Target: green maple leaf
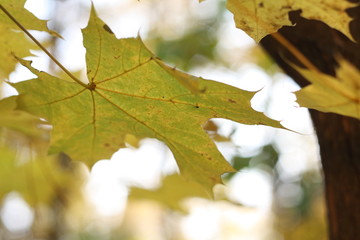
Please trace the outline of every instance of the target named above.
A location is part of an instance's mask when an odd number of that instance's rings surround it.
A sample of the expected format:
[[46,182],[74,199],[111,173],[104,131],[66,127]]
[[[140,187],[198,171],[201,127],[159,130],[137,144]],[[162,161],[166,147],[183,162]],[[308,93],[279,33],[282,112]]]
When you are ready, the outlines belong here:
[[350,63],[344,60],[339,60],[339,67],[336,71],[336,77],[325,74],[304,69],[297,67],[296,68],[306,79],[312,83],[312,84],[302,89],[295,93],[300,106],[316,109],[325,112],[331,112],[360,119],[360,71]]
[[[14,58],[14,54],[19,57],[23,57],[31,55],[29,51],[30,47],[31,48],[35,46],[25,37],[24,33],[13,31],[16,30],[20,30],[10,18],[1,10],[0,11],[0,78],[6,78],[14,69],[17,62],[18,61]],[[25,9],[24,6],[26,0],[0,0],[0,4],[2,8],[6,9],[14,18],[21,22],[26,29],[31,30],[45,31],[55,36],[59,36],[55,32],[51,31],[47,28],[46,21],[41,20],[37,19],[34,15]]]
[[92,11],[88,26],[83,31],[89,83],[68,82],[32,68],[29,61],[21,62],[39,77],[33,80],[12,84],[20,92],[19,107],[48,120],[53,126],[51,142],[51,152],[64,151],[74,159],[84,161],[90,166],[97,160],[110,157],[117,149],[125,145],[125,139],[128,133],[140,138],[145,137],[156,138],[166,143],[173,153],[182,174],[186,177],[194,179],[209,189],[221,180],[220,175],[234,170],[225,160],[202,127],[209,118],[225,118],[245,124],[262,124],[281,128],[279,122],[270,119],[250,107],[250,100],[255,93],[245,91],[217,82],[197,78],[199,89],[197,93],[183,85],[184,79],[196,78],[166,66],[147,49],[139,38],[117,39],[108,27]]
[[302,16],[309,19],[321,21],[342,32],[351,39],[353,39],[349,30],[349,24],[352,19],[346,14],[345,10],[356,5],[347,1],[327,0],[276,0],[229,0],[227,3],[227,7],[234,15],[235,22],[237,27],[243,30],[257,42],[267,35],[275,32],[283,26],[292,25],[288,17],[288,13],[291,11],[302,10]]

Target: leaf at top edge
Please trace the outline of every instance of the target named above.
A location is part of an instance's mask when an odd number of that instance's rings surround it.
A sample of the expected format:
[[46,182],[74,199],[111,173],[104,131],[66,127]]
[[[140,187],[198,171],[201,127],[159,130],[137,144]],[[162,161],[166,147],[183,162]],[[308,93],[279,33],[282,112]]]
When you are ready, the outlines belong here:
[[238,28],[243,30],[257,42],[267,35],[275,32],[283,26],[292,25],[288,17],[288,13],[291,11],[302,10],[302,16],[308,19],[317,20],[321,21],[338,30],[354,41],[350,33],[349,24],[352,19],[346,14],[345,10],[356,5],[347,1],[325,0],[305,0],[301,1],[291,0],[280,0],[276,1],[270,0],[228,0],[227,7],[234,15],[235,23]]
[[312,83],[312,84],[296,92],[297,102],[301,105],[299,106],[315,109],[324,112],[330,112],[352,117],[355,118],[360,119],[360,71],[350,63],[344,60],[339,60],[339,67],[336,71],[336,77],[296,67],[296,68],[306,79]]
[[[26,0],[0,0],[0,4],[19,22],[28,30],[32,30],[45,31],[55,36],[60,36],[55,32],[48,29],[47,25],[47,21],[41,20],[36,17],[30,12],[24,8]],[[0,10],[0,25],[1,25],[10,29],[20,30],[15,24],[4,12]]]
[[86,58],[89,83],[86,87],[76,83],[67,82],[31,67],[30,62],[22,61],[38,78],[33,80],[12,84],[20,92],[19,104],[20,108],[45,118],[53,125],[51,144],[51,152],[63,151],[75,159],[84,161],[90,166],[100,159],[108,158],[123,145],[127,134],[131,134],[138,138],[147,137],[156,138],[166,143],[171,150],[183,175],[200,183],[208,189],[221,181],[220,175],[234,170],[226,161],[202,127],[209,118],[224,118],[246,124],[260,124],[282,128],[279,122],[270,119],[251,108],[250,100],[256,93],[244,91],[218,82],[198,78],[199,89],[205,90],[196,94],[180,83],[178,78],[184,78],[186,75],[168,67],[158,59],[147,49],[139,38],[117,39],[103,22],[97,18],[93,9],[88,25],[83,31],[85,48],[87,49]]
[[[32,55],[29,50],[35,46],[30,40],[25,37],[24,33],[22,33],[19,27],[14,24],[11,20],[4,12],[0,10],[0,80],[7,78],[10,73],[14,71],[17,61],[14,56],[15,55],[18,57],[24,57]],[[58,34],[48,29],[45,21],[37,19],[32,13],[28,11],[24,8],[25,0],[0,0],[0,4],[12,15],[14,16],[16,20],[22,24],[26,29],[31,30],[45,31],[55,36],[59,36]]]
[[174,174],[165,177],[162,181],[162,186],[154,190],[150,190],[134,187],[131,188],[129,198],[131,200],[152,200],[164,205],[174,210],[182,212],[186,212],[186,211],[181,204],[183,200],[186,200],[187,198],[198,197],[208,199],[212,198],[199,184],[195,182],[189,181],[180,175]]

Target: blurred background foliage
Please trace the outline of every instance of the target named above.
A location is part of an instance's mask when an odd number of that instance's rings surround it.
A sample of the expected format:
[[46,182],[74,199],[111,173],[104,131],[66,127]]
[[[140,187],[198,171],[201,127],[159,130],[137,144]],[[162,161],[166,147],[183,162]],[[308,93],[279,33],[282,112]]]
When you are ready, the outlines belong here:
[[[109,240],[122,239],[126,240],[159,239],[179,240],[192,239],[242,239],[317,240],[326,239],[326,229],[323,196],[323,183],[316,156],[310,156],[312,163],[301,171],[291,174],[284,168],[284,158],[294,158],[289,161],[300,161],[296,155],[309,151],[306,144],[315,145],[310,139],[293,142],[273,130],[265,132],[270,135],[247,151],[246,146],[239,146],[235,139],[236,134],[243,134],[241,129],[232,126],[229,131],[222,131],[223,126],[217,121],[210,121],[203,127],[219,146],[229,146],[237,151],[227,158],[239,172],[223,176],[225,185],[215,189],[215,200],[208,199],[194,186],[188,186],[176,175],[166,177],[163,170],[159,171],[157,185],[142,191],[139,185],[128,181],[125,185],[130,191],[130,198],[126,200],[128,193],[126,189],[123,209],[115,214],[100,215],[86,193],[92,174],[85,166],[70,159],[64,154],[47,156],[51,127],[41,120],[16,112],[15,107],[8,108],[12,104],[0,102],[0,195],[2,199],[0,229],[0,239],[9,240],[42,239],[85,240],[100,239]],[[270,86],[275,85],[280,71],[259,47],[250,42],[233,36],[229,43],[224,40],[228,27],[232,17],[225,7],[225,1],[206,1],[200,4],[194,0],[175,1],[165,0],[122,1],[93,1],[100,16],[116,31],[118,21],[131,21],[131,16],[125,20],[116,20],[132,11],[136,19],[143,19],[140,33],[147,45],[154,53],[171,66],[193,73],[205,71],[210,67],[235,72],[245,65],[252,65],[271,79]],[[73,52],[67,44],[78,41],[79,27],[84,27],[89,9],[89,1],[53,0],[43,0],[28,8],[36,10],[36,4],[44,4],[43,17],[50,19],[49,26],[63,36],[65,40],[37,33],[39,37],[64,64],[78,75],[85,75],[83,59],[74,64],[67,63]],[[239,192],[234,182],[241,181],[240,174],[249,172],[256,173],[266,178],[270,189],[270,204],[263,207],[232,197]],[[62,74],[50,61],[42,60],[39,67],[58,75]],[[274,100],[270,89],[266,94],[262,110],[266,112]],[[7,96],[11,89],[3,82],[1,86],[3,95]],[[42,55],[40,51],[32,51],[40,60]],[[252,182],[245,182],[251,188],[257,188]],[[132,139],[133,145],[138,145],[139,139]],[[10,123],[15,120],[19,122],[15,126]],[[17,128],[24,123],[26,129]]]

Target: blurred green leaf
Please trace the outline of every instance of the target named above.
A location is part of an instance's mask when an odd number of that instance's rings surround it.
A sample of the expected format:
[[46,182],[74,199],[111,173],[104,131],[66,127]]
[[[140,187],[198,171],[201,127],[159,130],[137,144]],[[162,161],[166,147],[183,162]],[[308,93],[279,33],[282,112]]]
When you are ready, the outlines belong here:
[[[81,173],[80,166],[73,163],[70,168],[65,168],[59,164],[59,156],[39,157],[32,159],[26,158],[28,159],[20,159],[18,154],[27,149],[23,149],[16,151],[6,146],[2,146],[0,149],[0,174],[2,181],[0,181],[0,198],[2,198],[8,193],[15,191],[21,194],[21,195],[29,204],[34,206],[39,203],[51,204],[56,198],[63,197],[68,197],[70,192],[74,190],[78,191],[85,177]],[[62,194],[67,193],[67,196]]]
[[0,127],[5,127],[25,134],[31,136],[41,136],[42,131],[39,127],[43,122],[39,118],[32,115],[26,112],[20,110],[16,110],[17,100],[17,96],[13,96],[0,100]]
[[162,204],[172,209],[184,212],[185,210],[181,204],[182,201],[188,198],[193,197],[197,197],[209,199],[213,197],[206,191],[197,183],[186,179],[180,175],[176,174],[167,176],[163,179],[161,187],[155,190],[147,190],[139,188],[131,188],[131,193],[129,199],[146,200],[152,200]]

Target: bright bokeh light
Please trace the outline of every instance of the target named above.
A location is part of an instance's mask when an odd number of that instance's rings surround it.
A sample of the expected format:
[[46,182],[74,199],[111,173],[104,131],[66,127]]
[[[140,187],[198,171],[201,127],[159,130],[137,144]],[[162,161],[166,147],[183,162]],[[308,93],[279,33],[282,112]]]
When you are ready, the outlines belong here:
[[185,239],[190,240],[202,240],[225,239],[233,240],[242,239],[250,240],[269,239],[275,239],[274,234],[271,228],[271,221],[269,212],[265,209],[249,208],[245,208],[241,206],[232,204],[224,201],[214,202],[201,199],[192,199],[187,202],[192,213],[183,218],[181,222],[181,226]]
[[123,213],[128,195],[127,186],[135,186],[147,188],[154,188],[160,186],[161,175],[168,174],[178,171],[175,161],[171,152],[164,144],[154,139],[145,139],[141,141],[139,148],[130,147],[121,149],[112,156],[111,160],[103,160],[99,161],[93,166],[89,183],[87,185],[86,191],[92,202],[96,207],[99,213],[108,216]]
[[128,194],[128,189],[124,186],[120,184],[116,181],[116,176],[111,170],[111,165],[106,163],[105,161],[99,161],[94,165],[89,182],[87,183],[86,190],[86,195],[90,198],[91,202],[96,208],[97,212],[105,216],[111,216],[120,214],[124,211]]
[[270,209],[272,202],[272,180],[269,175],[265,172],[257,169],[246,169],[241,171],[237,174],[231,180],[228,184],[229,188],[229,198],[234,201],[245,205],[251,207],[266,209]]
[[20,234],[29,231],[32,225],[34,217],[34,213],[29,206],[18,194],[14,193],[10,193],[5,199],[2,208],[0,212],[1,214],[1,218],[2,222],[7,229],[11,232],[15,234]]

